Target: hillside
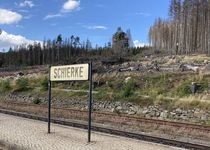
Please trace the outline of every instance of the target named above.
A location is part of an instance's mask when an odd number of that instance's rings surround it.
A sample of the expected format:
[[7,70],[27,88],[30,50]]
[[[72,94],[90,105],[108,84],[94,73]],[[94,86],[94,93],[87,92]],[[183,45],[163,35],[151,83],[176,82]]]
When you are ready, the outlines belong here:
[[[209,74],[210,68],[209,64],[210,60],[209,56],[203,55],[179,56],[160,56],[150,55],[146,56],[136,55],[137,56],[121,59],[113,58],[100,59],[96,59],[93,62],[93,73],[94,87],[93,92],[94,106],[94,110],[100,111],[104,111],[149,117],[187,120],[191,122],[202,122],[208,124],[210,103],[209,104],[210,97],[208,93],[210,77]],[[3,98],[0,100],[12,101],[16,101],[39,104],[47,104],[47,90],[48,66],[25,67],[17,71],[0,71],[1,81],[0,91]],[[88,89],[88,82],[66,82],[62,83],[53,83],[53,105],[60,107],[82,109],[87,109]],[[189,111],[197,112],[198,111],[200,115],[192,119],[188,116],[193,114]],[[192,83],[196,84],[196,89],[192,91]],[[181,114],[177,115],[176,111],[180,111]],[[79,60],[83,63],[88,60]],[[190,112],[185,114],[184,114],[186,110]]]

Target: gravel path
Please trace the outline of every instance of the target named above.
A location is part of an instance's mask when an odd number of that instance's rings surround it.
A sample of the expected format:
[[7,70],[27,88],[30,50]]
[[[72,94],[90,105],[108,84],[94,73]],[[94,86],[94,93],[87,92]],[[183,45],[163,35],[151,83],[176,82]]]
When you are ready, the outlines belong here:
[[4,141],[13,145],[16,145],[25,149],[30,150],[177,150],[179,149],[167,146],[140,141],[111,135],[99,133],[92,133],[92,139],[94,141],[89,144],[87,142],[87,131],[85,130],[72,128],[70,127],[52,124],[52,134],[46,134],[47,128],[47,123],[18,117],[2,114],[0,114],[0,140]]

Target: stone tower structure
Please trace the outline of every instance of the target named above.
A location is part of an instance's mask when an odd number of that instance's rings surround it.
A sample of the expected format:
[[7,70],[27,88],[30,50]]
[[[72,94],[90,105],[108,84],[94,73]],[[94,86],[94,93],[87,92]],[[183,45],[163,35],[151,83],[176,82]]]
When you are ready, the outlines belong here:
[[122,54],[122,53],[126,53],[129,47],[129,40],[128,35],[124,32],[123,31],[120,26],[119,28],[118,26],[117,32],[113,35],[112,42],[112,47],[115,53]]

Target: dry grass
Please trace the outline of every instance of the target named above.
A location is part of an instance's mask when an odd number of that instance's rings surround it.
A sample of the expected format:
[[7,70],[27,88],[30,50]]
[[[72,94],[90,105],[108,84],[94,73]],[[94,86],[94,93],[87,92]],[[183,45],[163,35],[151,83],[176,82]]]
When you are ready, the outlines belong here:
[[193,54],[195,55],[183,56],[179,56],[182,60],[184,62],[188,62],[186,63],[193,62],[199,62],[197,63],[201,62],[204,62],[205,60],[210,61],[210,57],[204,54],[198,54],[200,55]]
[[177,98],[175,102],[174,100],[174,107],[176,108],[191,109],[198,108],[204,110],[209,110],[210,108],[210,99],[209,95],[190,95],[192,96],[188,96],[181,98]]
[[186,102],[199,101],[205,103],[210,103],[210,95],[189,95],[191,96],[184,97],[179,99],[179,101]]
[[195,55],[188,55],[186,56],[182,55],[178,55],[172,59],[170,56],[167,56],[163,58],[158,58],[158,60],[157,58],[158,62],[163,62],[160,64],[171,65],[179,63],[177,62],[190,63],[196,63],[200,64],[205,62],[206,60],[207,62],[210,61],[210,57],[204,54],[197,54],[199,55],[193,54]]

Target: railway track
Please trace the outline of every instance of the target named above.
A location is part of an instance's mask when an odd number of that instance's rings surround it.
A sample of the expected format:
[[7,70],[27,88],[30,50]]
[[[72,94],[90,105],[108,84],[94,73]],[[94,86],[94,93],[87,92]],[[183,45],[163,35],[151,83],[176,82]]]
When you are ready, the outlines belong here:
[[[119,136],[141,140],[150,142],[163,144],[177,147],[184,148],[192,150],[210,150],[210,146],[192,143],[169,139],[143,134],[128,132],[111,128],[106,128],[99,126],[93,125],[92,128],[93,131],[111,134]],[[2,113],[16,116],[21,117],[47,122],[47,118],[36,115],[32,115],[27,113],[22,113],[14,111],[4,110],[6,109],[0,109],[0,113]],[[83,123],[76,122],[72,121],[68,121],[59,119],[51,119],[52,123],[64,125],[78,128],[87,129],[87,124]]]
[[[119,123],[131,123],[136,124],[140,123],[156,125],[161,126],[169,126],[177,128],[182,128],[192,130],[196,130],[204,132],[210,132],[210,126],[204,125],[195,124],[180,122],[170,121],[166,120],[162,120],[146,118],[131,116],[130,116],[123,114],[118,114],[103,112],[98,112],[94,111],[93,114],[93,118],[97,119],[99,122],[102,121],[107,120]],[[67,118],[69,114],[70,116],[71,114],[70,118],[80,118],[84,120],[87,119],[87,114],[88,112],[84,110],[80,110],[74,109],[64,108],[52,107],[52,111],[54,112],[58,112],[56,117],[59,117],[59,115],[64,115],[63,117],[63,118]],[[23,109],[24,112],[33,113],[28,111],[33,110],[35,109],[33,108],[37,108],[40,110],[44,111],[45,115],[47,112],[47,106],[41,105],[30,104],[26,103],[10,102],[6,102],[4,107],[0,103],[0,108],[7,109],[15,110],[14,108],[18,107],[23,108],[23,107],[27,109],[25,112]],[[18,110],[17,108],[17,111],[22,111],[22,110]],[[65,114],[66,114],[67,114],[66,117]]]

